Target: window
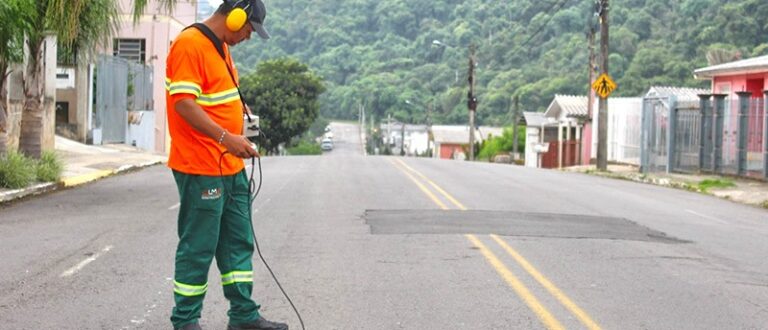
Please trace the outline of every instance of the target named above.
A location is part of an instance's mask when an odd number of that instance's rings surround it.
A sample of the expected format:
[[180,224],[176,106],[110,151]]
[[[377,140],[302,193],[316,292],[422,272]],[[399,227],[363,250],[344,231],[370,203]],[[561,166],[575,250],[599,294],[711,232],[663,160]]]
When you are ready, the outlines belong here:
[[146,43],[145,39],[115,39],[113,45],[113,55],[131,61],[139,62],[144,63],[146,59]]

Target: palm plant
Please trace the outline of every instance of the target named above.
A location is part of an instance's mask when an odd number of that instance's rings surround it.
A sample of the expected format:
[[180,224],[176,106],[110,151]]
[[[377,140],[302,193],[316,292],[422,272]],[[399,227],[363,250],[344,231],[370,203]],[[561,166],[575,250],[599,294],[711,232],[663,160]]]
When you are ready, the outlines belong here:
[[22,51],[23,33],[22,22],[19,20],[21,7],[19,0],[9,0],[0,2],[0,17],[4,18],[0,23],[0,158],[7,153],[7,119],[8,115],[7,94],[8,91],[7,80],[9,73],[9,69],[12,64],[21,62],[23,55]]
[[25,8],[30,9],[22,17],[28,28],[26,30],[28,58],[24,83],[25,102],[22,118],[19,146],[21,152],[30,157],[39,159],[42,151],[42,143],[43,93],[44,87],[42,58],[45,38],[48,33],[55,34],[60,45],[65,48],[80,50],[94,50],[105,43],[116,29],[118,16],[116,0],[19,0]]
[[[148,4],[149,0],[134,0],[133,3],[134,7],[133,8],[133,15],[134,23],[138,22],[144,10]],[[159,3],[166,8],[167,12],[173,12],[173,7],[174,9],[176,3],[182,0],[162,0],[158,0]],[[195,2],[198,0],[183,0],[187,2]]]

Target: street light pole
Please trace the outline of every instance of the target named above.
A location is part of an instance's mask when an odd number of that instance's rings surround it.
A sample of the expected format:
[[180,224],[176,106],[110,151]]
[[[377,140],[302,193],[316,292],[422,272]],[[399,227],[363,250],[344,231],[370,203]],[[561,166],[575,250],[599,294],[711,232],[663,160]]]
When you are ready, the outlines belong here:
[[475,126],[475,113],[477,105],[477,100],[474,94],[474,79],[475,57],[475,44],[470,44],[469,57],[468,81],[469,85],[468,98],[469,122],[469,160],[474,162]]

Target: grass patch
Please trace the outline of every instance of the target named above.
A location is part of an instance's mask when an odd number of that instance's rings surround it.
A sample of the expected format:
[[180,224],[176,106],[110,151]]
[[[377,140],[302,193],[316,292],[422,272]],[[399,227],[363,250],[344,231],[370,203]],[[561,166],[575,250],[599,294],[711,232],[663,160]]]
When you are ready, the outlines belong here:
[[734,182],[730,180],[724,179],[715,179],[713,180],[707,179],[699,182],[697,185],[698,189],[703,192],[707,192],[713,188],[727,188],[736,186]]
[[36,167],[36,176],[39,181],[50,182],[54,182],[59,180],[63,171],[64,167],[63,163],[55,153],[51,151],[44,151],[41,156],[41,159],[37,162]]
[[35,162],[15,151],[9,151],[6,155],[0,158],[0,187],[14,189],[24,188],[30,185],[36,178],[35,167]]
[[322,150],[320,146],[316,143],[311,142],[303,140],[293,147],[287,148],[287,153],[290,155],[318,155],[322,154]]

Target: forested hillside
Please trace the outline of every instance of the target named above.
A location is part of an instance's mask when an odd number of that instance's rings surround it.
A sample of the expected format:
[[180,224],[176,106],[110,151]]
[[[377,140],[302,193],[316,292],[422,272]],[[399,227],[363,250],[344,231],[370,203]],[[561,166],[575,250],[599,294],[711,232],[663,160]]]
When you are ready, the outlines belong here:
[[[341,1],[271,0],[267,3],[269,13],[266,24],[274,38],[266,43],[256,40],[234,48],[234,54],[241,70],[252,70],[258,61],[285,56],[297,58],[326,80],[327,92],[321,97],[321,114],[333,118],[356,119],[359,103],[378,120],[388,114],[424,122],[426,104],[433,103],[432,123],[466,123],[466,99],[469,44],[477,45],[477,70],[478,119],[480,124],[496,125],[509,124],[511,96],[518,95],[524,111],[544,110],[555,93],[586,95],[588,88],[588,30],[598,26],[593,0],[345,0]],[[619,86],[614,95],[635,96],[643,94],[652,84],[699,87],[707,87],[707,82],[693,80],[692,70],[708,65],[707,54],[713,62],[768,54],[768,1],[758,0],[610,0],[610,73]],[[594,45],[599,51],[599,31]]]

